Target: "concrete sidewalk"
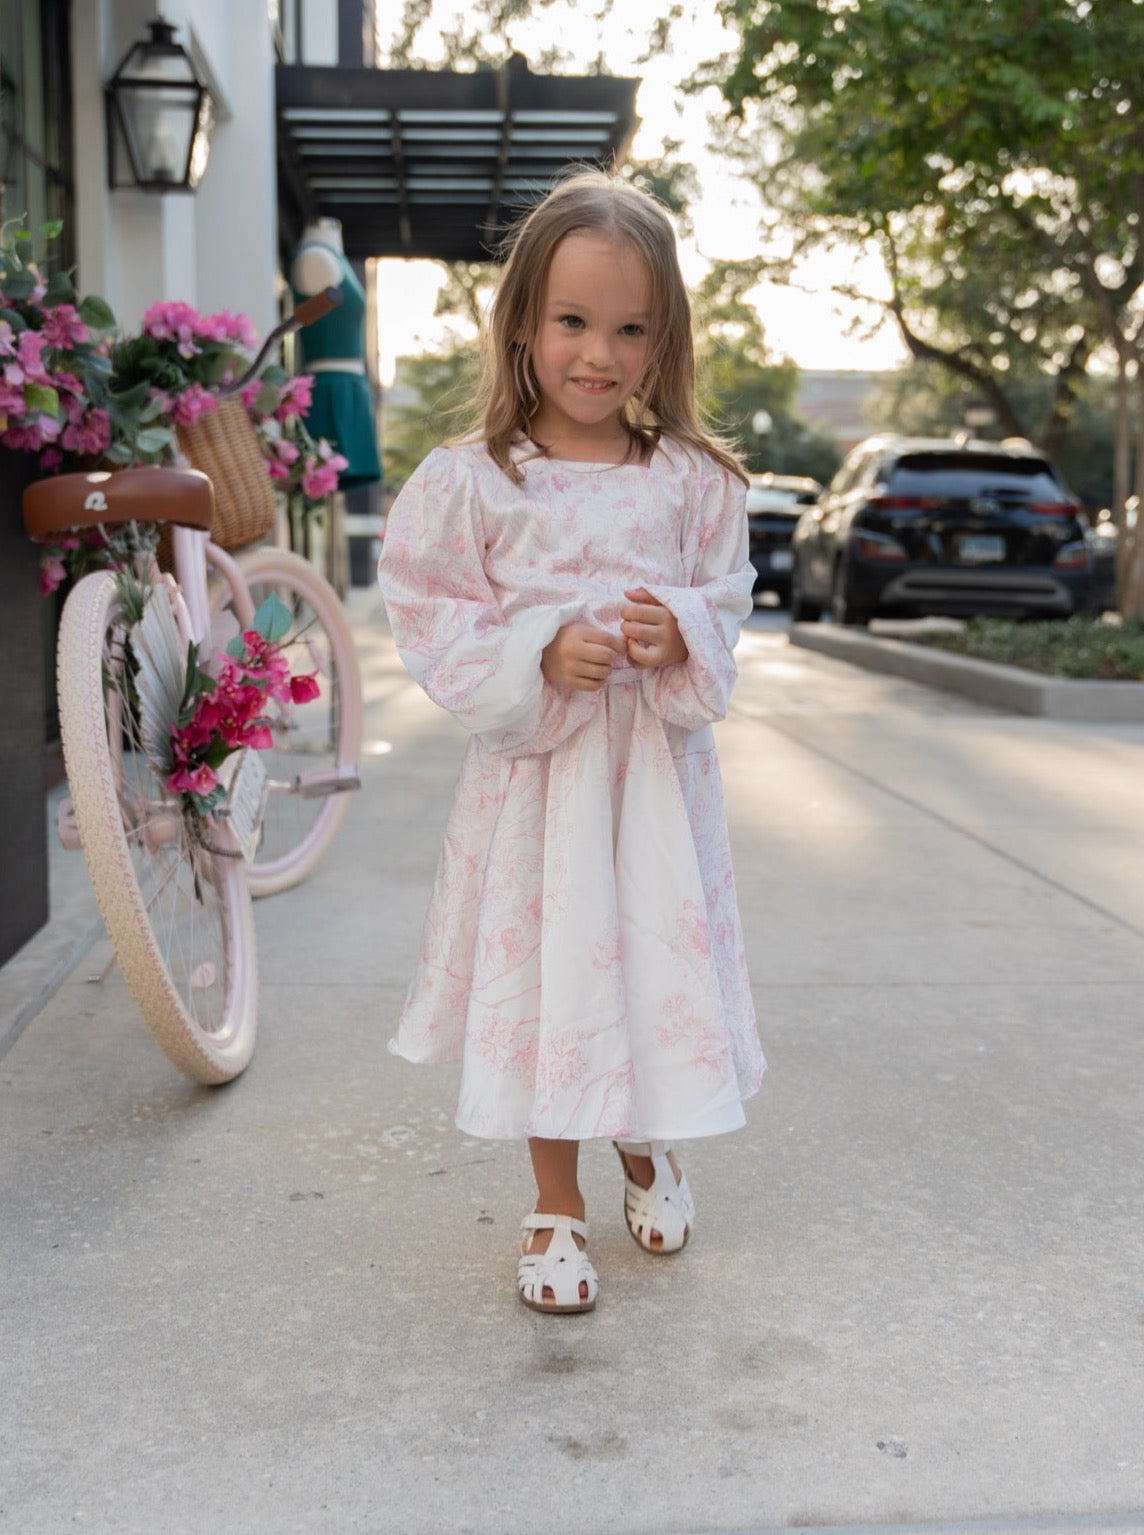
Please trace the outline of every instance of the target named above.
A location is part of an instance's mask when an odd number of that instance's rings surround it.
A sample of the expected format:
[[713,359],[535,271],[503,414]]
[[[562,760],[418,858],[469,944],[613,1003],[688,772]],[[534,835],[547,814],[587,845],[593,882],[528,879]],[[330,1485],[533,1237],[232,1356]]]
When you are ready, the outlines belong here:
[[789,647],[780,633],[747,633],[734,713],[719,731],[758,1012],[771,1071],[742,1134],[691,1146],[685,1162],[700,1209],[694,1241],[679,1259],[648,1258],[624,1231],[618,1164],[609,1146],[587,1146],[583,1166],[602,1299],[590,1317],[536,1317],[515,1299],[516,1228],[533,1195],[523,1147],[466,1140],[451,1127],[455,1071],[407,1066],[384,1050],[409,975],[463,737],[406,679],[370,592],[353,594],[368,703],[365,785],[335,850],[308,885],[258,906],[263,1026],[253,1066],[231,1087],[206,1091],[182,1079],[149,1039],[117,974],[97,988],[82,979],[107,961],[103,938],[0,1062],[0,1195],[4,1217],[0,1531],[380,1532],[390,1535],[640,1535],[883,1526],[948,1534],[1144,1531],[1144,1029],[1144,727],[1071,725],[1009,716]]

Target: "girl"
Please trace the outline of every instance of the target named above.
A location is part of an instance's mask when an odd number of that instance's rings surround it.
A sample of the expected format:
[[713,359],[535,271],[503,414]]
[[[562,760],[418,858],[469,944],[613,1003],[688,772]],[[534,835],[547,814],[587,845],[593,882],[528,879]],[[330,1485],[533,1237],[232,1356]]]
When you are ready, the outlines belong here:
[[657,202],[635,189],[590,172],[562,182],[519,226],[492,307],[481,427],[471,438],[433,451],[408,481],[389,515],[379,576],[399,653],[426,693],[472,732],[452,806],[416,972],[392,1050],[411,1061],[463,1060],[457,1126],[474,1137],[528,1138],[539,1197],[525,1223],[517,1286],[526,1305],[548,1312],[590,1311],[598,1295],[576,1165],[582,1138],[612,1137],[624,1168],[626,1222],[637,1243],[656,1255],[679,1251],[691,1234],[695,1203],[668,1142],[737,1129],[764,1070],[748,985],[711,723],[724,715],[736,672],[731,652],[752,602],[741,467],[698,423],[689,309],[670,224]]

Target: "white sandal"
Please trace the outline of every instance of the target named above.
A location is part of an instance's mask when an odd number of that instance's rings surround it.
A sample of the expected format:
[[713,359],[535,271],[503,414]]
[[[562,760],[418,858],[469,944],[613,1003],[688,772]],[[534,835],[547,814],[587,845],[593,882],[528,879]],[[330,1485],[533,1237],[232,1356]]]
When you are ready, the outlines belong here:
[[[587,1242],[589,1234],[588,1224],[567,1215],[529,1213],[522,1223],[523,1245],[518,1267],[518,1289],[522,1302],[536,1311],[564,1314],[591,1311],[595,1306],[598,1290],[598,1276],[585,1251],[577,1247],[572,1236],[577,1235]],[[540,1253],[528,1252],[525,1247],[533,1232],[550,1229],[553,1233],[548,1249]],[[544,1300],[545,1287],[551,1290],[553,1299]],[[586,1283],[587,1297],[581,1297],[580,1284]]]
[[[645,1250],[658,1256],[681,1251],[689,1239],[696,1214],[695,1203],[685,1176],[681,1169],[678,1182],[666,1154],[671,1148],[670,1143],[661,1141],[639,1142],[616,1142],[615,1146],[624,1167],[625,1181],[625,1218],[630,1234]],[[646,1189],[640,1187],[630,1176],[625,1154],[651,1158],[654,1175],[652,1185]],[[662,1239],[656,1246],[652,1244],[652,1233],[657,1231]]]

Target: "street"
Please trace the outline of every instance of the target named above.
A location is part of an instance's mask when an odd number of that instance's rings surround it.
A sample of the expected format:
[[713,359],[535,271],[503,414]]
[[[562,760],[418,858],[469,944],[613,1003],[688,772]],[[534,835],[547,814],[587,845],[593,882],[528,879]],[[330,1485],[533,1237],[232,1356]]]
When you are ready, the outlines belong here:
[[582,1171],[602,1296],[589,1317],[537,1317],[515,1297],[516,1228],[534,1196],[524,1147],[462,1138],[451,1126],[456,1070],[408,1066],[385,1050],[410,973],[464,734],[405,677],[372,591],[354,591],[351,606],[366,676],[364,788],[331,855],[306,886],[258,905],[263,1011],[255,1062],[231,1087],[206,1090],[180,1078],[147,1035],[116,972],[99,987],[83,979],[109,958],[103,938],[0,1062],[5,1392],[0,1530],[376,1531],[394,1535],[668,1535],[883,1524],[1000,1531],[1144,1530],[1144,1036],[1139,1025],[1144,958],[1144,727],[1067,725],[1015,717],[787,646],[785,614],[758,610],[743,637],[733,711],[718,731],[756,1005],[770,1071],[741,1134],[681,1148],[699,1210],[694,1239],[678,1259],[649,1258],[625,1232],[618,1161],[606,1143],[585,1147]]

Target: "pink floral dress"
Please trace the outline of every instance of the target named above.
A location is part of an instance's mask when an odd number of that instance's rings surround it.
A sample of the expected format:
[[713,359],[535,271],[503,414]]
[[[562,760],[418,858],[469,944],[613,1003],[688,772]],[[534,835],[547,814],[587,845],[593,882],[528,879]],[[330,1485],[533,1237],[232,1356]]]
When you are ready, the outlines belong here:
[[[526,481],[515,486],[478,444],[434,450],[406,483],[389,516],[379,577],[398,651],[418,684],[472,733],[457,785],[414,976],[392,1051],[413,1062],[463,1061],[457,1126],[476,1137],[683,1139],[729,1131],[744,1123],[742,1100],[758,1090],[764,1069],[750,994],[711,722],[724,716],[736,672],[731,650],[752,603],[743,486],[712,460],[664,440],[647,466],[522,459]],[[618,634],[624,590],[643,586],[673,611],[689,649],[687,662],[647,671],[619,663],[597,693],[553,687],[540,674],[541,652],[563,624],[583,621]]]

